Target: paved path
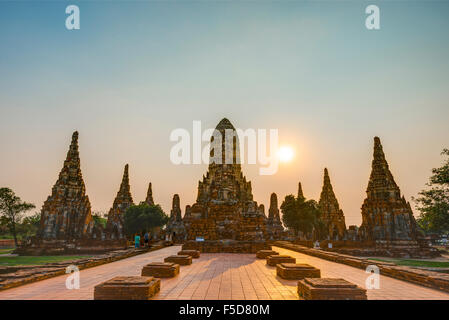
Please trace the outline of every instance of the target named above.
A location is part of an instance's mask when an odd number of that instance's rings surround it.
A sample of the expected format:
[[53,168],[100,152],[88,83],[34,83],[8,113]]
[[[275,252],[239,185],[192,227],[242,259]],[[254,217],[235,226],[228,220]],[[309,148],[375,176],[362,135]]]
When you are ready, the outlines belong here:
[[[193,259],[193,264],[189,266],[181,266],[181,272],[177,277],[169,279],[162,279],[161,286],[161,292],[154,298],[159,299],[245,299],[249,300],[264,299],[298,299],[296,288],[297,281],[283,279],[276,277],[275,268],[267,266],[264,260],[256,259],[254,254],[202,254],[200,259]],[[68,290],[65,286],[66,275],[45,280],[0,292],[0,300],[11,299],[93,299],[93,289],[95,285],[118,275],[140,275],[141,268],[147,263],[155,261],[161,261],[168,255],[175,254],[181,249],[178,245],[92,268],[80,271],[81,288],[77,290]],[[381,276],[380,283],[381,288],[377,290],[368,290],[368,299],[449,299],[449,294],[444,292],[423,287],[389,277]],[[288,254],[296,257],[298,263],[308,263],[320,269],[323,277],[336,277],[343,278],[364,288],[367,275],[363,270],[294,252],[290,250],[274,247],[273,249],[283,254]]]

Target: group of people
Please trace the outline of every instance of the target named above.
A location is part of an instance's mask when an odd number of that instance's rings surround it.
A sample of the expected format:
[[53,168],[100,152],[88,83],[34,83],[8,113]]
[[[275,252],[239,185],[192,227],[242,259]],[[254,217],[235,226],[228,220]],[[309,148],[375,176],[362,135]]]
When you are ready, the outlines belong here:
[[134,238],[135,248],[144,247],[145,247],[149,246],[149,242],[150,238],[148,231],[147,233],[146,231],[142,238],[139,234],[135,234]]

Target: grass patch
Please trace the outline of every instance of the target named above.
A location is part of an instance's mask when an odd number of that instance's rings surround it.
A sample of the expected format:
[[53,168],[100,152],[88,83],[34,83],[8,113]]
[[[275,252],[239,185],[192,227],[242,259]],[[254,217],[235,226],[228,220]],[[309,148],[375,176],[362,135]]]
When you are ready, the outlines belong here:
[[436,268],[449,268],[449,262],[439,261],[433,261],[413,260],[407,259],[393,260],[389,260],[374,258],[370,258],[369,260],[379,261],[384,262],[390,262],[395,264],[399,266],[423,267]]
[[89,256],[10,256],[4,257],[0,256],[0,266],[6,266],[29,265],[40,265],[50,263],[60,262],[68,260],[72,260],[86,258]]
[[0,255],[3,254],[7,254],[11,253],[16,249],[12,248],[7,248],[9,249],[0,249]]

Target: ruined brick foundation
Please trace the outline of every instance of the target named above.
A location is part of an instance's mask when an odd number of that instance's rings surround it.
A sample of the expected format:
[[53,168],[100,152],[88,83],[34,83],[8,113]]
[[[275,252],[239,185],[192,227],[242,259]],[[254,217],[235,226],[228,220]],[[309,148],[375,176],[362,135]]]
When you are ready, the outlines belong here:
[[246,241],[224,240],[215,241],[209,240],[211,241],[188,241],[183,245],[182,250],[197,250],[203,253],[256,253],[260,250],[271,250],[271,246],[264,241]]

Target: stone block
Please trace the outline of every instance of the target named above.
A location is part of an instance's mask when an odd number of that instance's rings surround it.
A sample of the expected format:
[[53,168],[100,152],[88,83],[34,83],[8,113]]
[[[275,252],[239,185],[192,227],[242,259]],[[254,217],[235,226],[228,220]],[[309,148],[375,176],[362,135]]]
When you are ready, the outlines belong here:
[[296,259],[288,255],[271,255],[266,258],[267,265],[271,266],[275,266],[280,263],[296,263]]
[[160,279],[151,277],[131,276],[120,276],[111,279],[94,287],[94,300],[149,300],[160,291]]
[[181,265],[188,265],[192,264],[192,257],[188,255],[171,255],[173,256],[166,257],[164,260],[164,262],[170,262],[175,263]]
[[196,250],[182,250],[177,253],[179,255],[188,255],[192,257],[193,258],[199,258],[200,256],[200,251]]
[[329,278],[306,278],[298,281],[298,296],[306,300],[367,300],[366,290],[361,288],[354,284],[343,279]]
[[284,279],[295,280],[300,280],[306,278],[320,278],[320,270],[310,265],[306,264],[285,263],[281,263],[276,265],[276,269],[277,275]]
[[167,278],[174,277],[179,274],[180,267],[179,264],[177,264],[169,262],[153,262],[144,266],[142,269],[141,275],[144,276],[151,276],[159,278]]
[[271,255],[279,255],[279,253],[275,251],[271,250],[260,250],[256,253],[256,257],[260,259],[264,259]]

